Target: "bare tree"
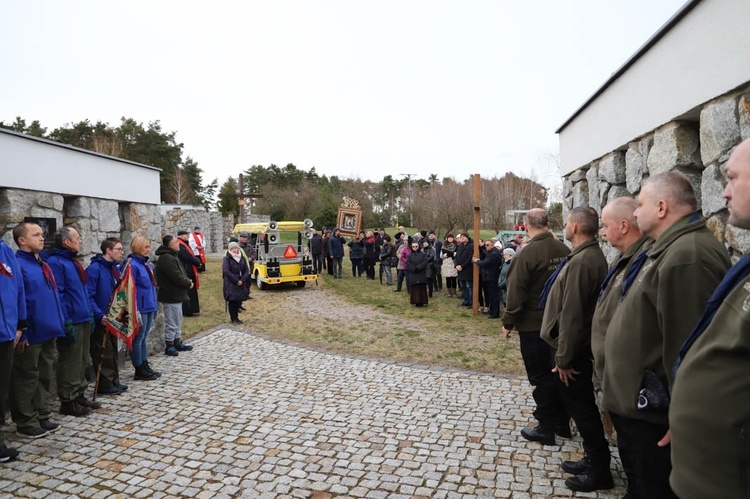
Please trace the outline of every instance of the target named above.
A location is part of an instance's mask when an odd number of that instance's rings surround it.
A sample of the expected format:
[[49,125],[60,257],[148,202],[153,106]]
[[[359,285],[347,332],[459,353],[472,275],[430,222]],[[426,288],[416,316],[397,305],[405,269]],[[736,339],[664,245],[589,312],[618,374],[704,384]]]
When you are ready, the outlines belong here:
[[181,204],[188,202],[192,197],[193,194],[187,178],[182,169],[178,167],[174,171],[170,180],[168,192],[170,199],[165,201]]

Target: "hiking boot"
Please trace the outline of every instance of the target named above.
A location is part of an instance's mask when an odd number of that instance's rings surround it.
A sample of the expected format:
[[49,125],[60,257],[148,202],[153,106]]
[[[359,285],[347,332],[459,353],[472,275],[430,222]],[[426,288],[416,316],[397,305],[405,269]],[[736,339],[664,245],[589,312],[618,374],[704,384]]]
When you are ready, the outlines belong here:
[[538,442],[544,445],[556,445],[555,434],[547,429],[540,426],[530,428],[525,428],[521,431],[521,435],[528,440]]
[[19,455],[19,452],[15,448],[11,448],[4,446],[0,446],[0,463],[12,461],[16,459]]
[[149,365],[148,361],[144,361],[142,365],[143,365],[146,371],[154,375],[158,378],[162,376],[162,373],[154,370]]
[[27,429],[17,429],[17,434],[33,439],[39,438],[47,435],[48,431],[40,426],[35,428]]
[[126,385],[119,383],[114,383],[114,386],[120,390],[122,392],[123,392],[127,391],[129,387]]
[[614,486],[613,478],[609,469],[596,471],[592,468],[588,472],[570,477],[565,480],[565,484],[570,490],[585,492],[592,492],[596,490],[605,490],[612,489]]
[[143,364],[135,368],[135,372],[134,379],[136,380],[147,381],[159,379],[156,375],[146,370]]
[[48,432],[51,433],[56,431],[60,428],[60,424],[53,422],[48,419],[40,419],[39,421],[40,427],[44,429]]
[[173,356],[175,357],[179,355],[179,354],[178,350],[172,345],[170,345],[166,347],[165,351],[165,355],[169,356]]
[[191,351],[193,350],[193,346],[185,344],[180,338],[173,340],[173,344],[176,349],[180,352],[187,351]]
[[583,458],[577,461],[571,461],[567,460],[562,462],[561,466],[562,470],[566,472],[574,475],[578,475],[583,474],[587,472],[591,469],[591,461],[588,456],[584,456]]
[[572,433],[570,428],[570,424],[568,422],[555,425],[554,430],[555,434],[563,438],[567,438],[568,439],[572,438]]
[[97,390],[97,394],[100,395],[118,395],[122,393],[121,389],[114,385],[113,385],[109,387],[99,387]]
[[75,400],[78,405],[86,407],[93,409],[99,409],[102,407],[101,403],[94,401],[89,400],[83,395],[79,395]]
[[86,416],[92,412],[91,408],[79,405],[75,400],[66,402],[62,402],[59,411],[61,414],[74,416],[77,417],[81,417]]
[[243,324],[243,321],[239,319],[232,319],[231,322],[233,324]]

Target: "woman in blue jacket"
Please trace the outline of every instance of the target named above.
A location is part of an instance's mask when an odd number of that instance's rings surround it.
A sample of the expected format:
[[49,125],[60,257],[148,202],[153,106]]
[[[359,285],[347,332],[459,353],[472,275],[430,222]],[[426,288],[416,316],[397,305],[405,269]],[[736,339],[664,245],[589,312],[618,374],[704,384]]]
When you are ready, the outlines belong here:
[[156,296],[156,283],[151,265],[148,261],[152,243],[145,237],[139,235],[134,237],[130,245],[131,253],[128,257],[136,286],[137,307],[141,320],[139,331],[134,338],[132,350],[130,355],[135,371],[135,380],[155,380],[162,374],[150,368],[147,358],[147,338],[154,321],[158,308]]

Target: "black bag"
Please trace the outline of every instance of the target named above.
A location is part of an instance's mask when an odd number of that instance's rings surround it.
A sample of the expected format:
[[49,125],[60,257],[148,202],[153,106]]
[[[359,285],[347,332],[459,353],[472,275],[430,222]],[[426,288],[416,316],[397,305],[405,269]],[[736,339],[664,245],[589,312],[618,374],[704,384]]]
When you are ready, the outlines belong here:
[[669,406],[669,395],[667,390],[657,375],[653,371],[646,369],[642,377],[641,386],[637,402],[637,409],[641,411],[667,411]]

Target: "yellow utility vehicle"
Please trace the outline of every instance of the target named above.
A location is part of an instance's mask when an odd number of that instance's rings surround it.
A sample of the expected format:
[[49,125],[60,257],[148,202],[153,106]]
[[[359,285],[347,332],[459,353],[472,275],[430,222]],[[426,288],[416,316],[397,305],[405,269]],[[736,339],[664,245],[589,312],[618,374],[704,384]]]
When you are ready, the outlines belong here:
[[[280,222],[272,221],[265,223],[237,224],[234,228],[234,235],[238,236],[244,233],[248,234],[248,247],[252,247],[254,260],[251,264],[251,277],[255,279],[257,287],[262,290],[271,285],[276,285],[286,283],[295,283],[299,287],[303,287],[310,281],[315,281],[318,275],[313,272],[312,261],[307,241],[312,238],[313,221],[308,218],[301,222],[294,221]],[[282,234],[286,235],[296,232],[296,242],[282,241]],[[283,239],[294,239],[292,235]]]

